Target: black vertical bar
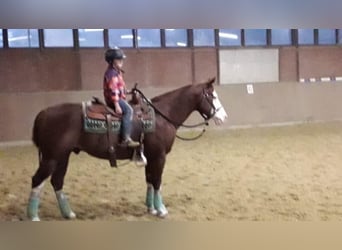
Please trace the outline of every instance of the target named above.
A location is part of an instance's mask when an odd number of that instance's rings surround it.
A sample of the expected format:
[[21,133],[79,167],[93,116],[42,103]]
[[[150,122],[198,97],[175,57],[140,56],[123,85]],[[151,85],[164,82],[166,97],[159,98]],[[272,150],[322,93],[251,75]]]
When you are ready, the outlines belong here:
[[335,43],[338,44],[339,44],[339,34],[340,30],[339,29],[335,29]]
[[293,44],[296,48],[296,78],[299,83],[300,81],[300,76],[299,59],[299,34],[298,29],[293,29],[291,30],[292,34],[292,40]]
[[44,39],[44,33],[43,29],[38,29],[38,33],[39,45],[40,50],[43,50],[41,49],[45,48]]
[[3,48],[9,48],[8,33],[8,29],[3,29]]
[[161,47],[164,48],[166,47],[166,40],[165,33],[165,29],[161,29],[160,32],[161,43]]
[[314,45],[318,45],[319,43],[319,34],[318,29],[314,29]]
[[241,46],[245,46],[245,29],[241,29]]
[[104,46],[107,50],[109,47],[109,31],[108,29],[104,29],[103,32]]
[[298,30],[296,29],[291,29],[291,43],[292,45],[297,47],[298,45]]
[[216,54],[216,63],[217,67],[215,68],[217,68],[216,73],[217,78],[216,78],[218,83],[220,84],[220,66],[219,68],[220,62],[219,56],[220,50],[220,42],[219,33],[219,29],[214,29],[215,48]]
[[73,40],[74,46],[73,46],[75,50],[79,50],[79,36],[78,29],[72,29],[73,36]]
[[194,78],[196,78],[195,60],[195,55],[193,39],[193,30],[191,29],[187,29],[187,46],[190,47],[191,55],[191,70],[192,80],[192,84],[194,84],[196,79]]
[[215,41],[214,39],[215,43],[215,47],[218,48],[220,47],[220,42],[219,33],[219,29],[214,29],[214,37]]
[[272,34],[271,29],[266,29],[266,44],[267,46],[271,46],[272,44]]
[[194,46],[194,41],[193,30],[191,29],[187,29],[187,46],[191,48],[195,47]]
[[138,30],[136,29],[132,29],[133,41],[133,48],[139,48],[138,39]]

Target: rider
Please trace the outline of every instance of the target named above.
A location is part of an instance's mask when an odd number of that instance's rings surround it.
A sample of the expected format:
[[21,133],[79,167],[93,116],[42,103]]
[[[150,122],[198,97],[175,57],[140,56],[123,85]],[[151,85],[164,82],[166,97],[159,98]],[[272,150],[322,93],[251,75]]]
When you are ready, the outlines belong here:
[[104,77],[103,86],[105,102],[109,107],[113,108],[116,113],[122,115],[122,128],[121,132],[122,138],[122,144],[131,147],[136,147],[140,145],[140,143],[132,140],[130,136],[132,124],[130,123],[132,122],[133,110],[126,100],[126,92],[127,92],[123,76],[124,71],[122,70],[123,62],[126,56],[122,50],[117,47],[111,48],[113,49],[108,49],[105,53],[105,59],[108,64],[108,66],[105,72]]

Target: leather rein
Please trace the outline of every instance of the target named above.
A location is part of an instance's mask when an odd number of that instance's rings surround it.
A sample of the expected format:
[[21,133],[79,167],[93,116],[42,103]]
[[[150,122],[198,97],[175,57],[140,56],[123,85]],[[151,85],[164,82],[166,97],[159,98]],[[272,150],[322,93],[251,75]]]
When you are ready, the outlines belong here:
[[[177,131],[177,127],[191,128],[195,128],[201,126],[209,126],[208,121],[217,113],[218,109],[216,109],[214,105],[208,100],[209,94],[203,89],[202,97],[200,103],[201,101],[206,100],[213,109],[214,111],[209,117],[201,113],[199,114],[203,117],[204,121],[193,125],[187,125],[183,123],[179,124],[173,121],[168,117],[161,112],[158,108],[154,106],[152,102],[135,86],[132,90],[132,93],[136,92],[140,94],[142,98],[146,101],[146,103],[152,107],[155,111],[157,113],[161,116],[167,121],[173,125],[176,129]],[[189,141],[195,140],[199,138],[206,132],[205,128],[203,128],[199,135],[195,136],[196,137],[188,138],[182,137],[176,134],[177,138],[182,140]]]

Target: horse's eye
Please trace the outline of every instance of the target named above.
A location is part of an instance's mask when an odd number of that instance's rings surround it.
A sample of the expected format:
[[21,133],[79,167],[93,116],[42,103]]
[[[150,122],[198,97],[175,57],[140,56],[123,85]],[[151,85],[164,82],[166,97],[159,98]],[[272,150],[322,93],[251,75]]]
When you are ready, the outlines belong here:
[[214,93],[209,93],[208,95],[213,99],[217,98],[212,94]]

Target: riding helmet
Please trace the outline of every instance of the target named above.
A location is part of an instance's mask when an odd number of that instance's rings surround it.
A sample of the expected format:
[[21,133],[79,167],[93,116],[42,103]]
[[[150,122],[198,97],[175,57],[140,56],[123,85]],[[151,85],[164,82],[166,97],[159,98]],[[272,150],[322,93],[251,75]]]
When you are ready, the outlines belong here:
[[112,60],[118,59],[122,59],[126,58],[126,56],[123,51],[119,48],[117,47],[113,47],[115,48],[108,49],[105,53],[105,60],[107,63],[111,63],[114,61]]

